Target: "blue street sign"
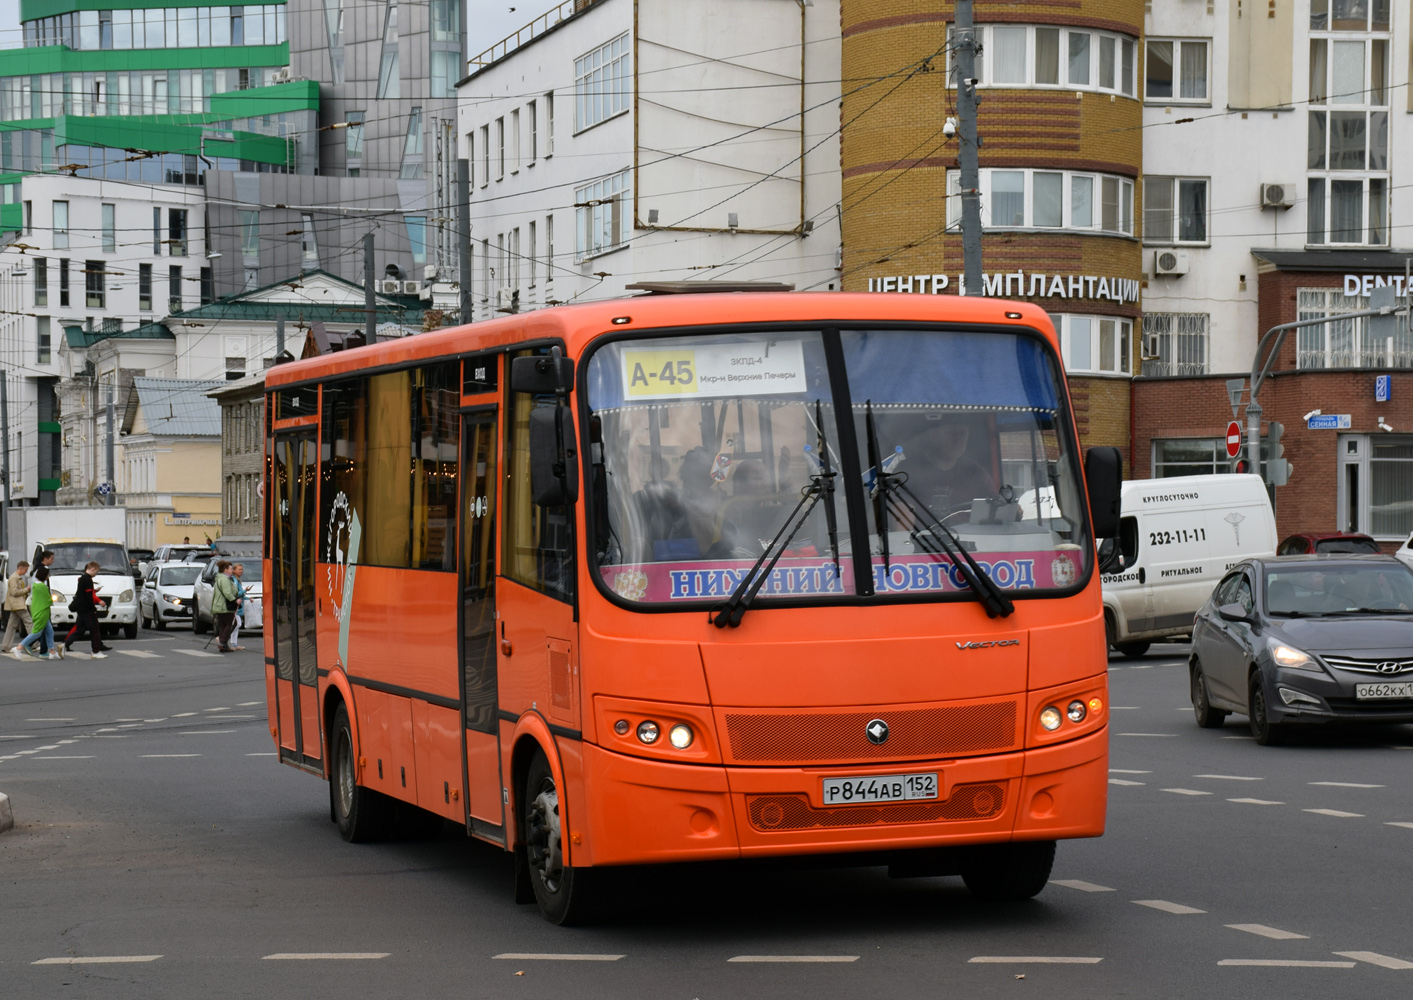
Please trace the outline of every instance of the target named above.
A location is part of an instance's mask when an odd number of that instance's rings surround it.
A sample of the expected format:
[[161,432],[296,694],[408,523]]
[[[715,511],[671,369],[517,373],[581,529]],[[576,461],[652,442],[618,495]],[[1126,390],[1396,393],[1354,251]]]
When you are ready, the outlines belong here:
[[1389,402],[1391,398],[1391,374],[1376,375],[1375,386],[1375,401],[1380,403]]
[[1324,414],[1310,417],[1307,422],[1308,429],[1333,430],[1351,429],[1351,414]]
[[101,496],[106,496],[113,491],[112,485],[108,483],[99,483],[95,489],[95,493]]

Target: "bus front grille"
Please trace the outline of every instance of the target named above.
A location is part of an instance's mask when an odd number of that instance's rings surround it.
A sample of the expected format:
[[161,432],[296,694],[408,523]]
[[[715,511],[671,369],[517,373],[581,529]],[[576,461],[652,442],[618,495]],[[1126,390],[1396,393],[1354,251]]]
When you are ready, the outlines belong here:
[[984,819],[999,815],[1005,806],[1005,785],[999,782],[955,786],[950,798],[944,802],[895,804],[833,808],[817,808],[811,805],[807,796],[794,794],[747,796],[748,819],[753,828],[764,832],[846,827],[858,827],[888,824]]
[[[751,713],[737,710],[724,713],[732,760],[744,763],[824,763],[917,758],[921,759],[1016,750],[1017,703],[1013,700],[908,709],[832,712]],[[886,740],[878,745],[870,741],[864,730],[874,718],[883,719],[889,728]]]

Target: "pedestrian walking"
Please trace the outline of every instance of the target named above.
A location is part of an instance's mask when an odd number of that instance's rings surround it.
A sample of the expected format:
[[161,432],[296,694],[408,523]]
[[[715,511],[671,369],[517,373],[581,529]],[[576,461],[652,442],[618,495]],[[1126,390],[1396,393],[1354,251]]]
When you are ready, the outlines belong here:
[[237,608],[235,612],[234,625],[230,640],[230,647],[234,650],[245,650],[244,646],[239,645],[239,631],[245,624],[246,604],[247,594],[242,581],[244,566],[240,563],[234,563],[232,569],[232,577],[236,586]]
[[27,578],[28,562],[22,561],[16,565],[16,571],[7,580],[4,602],[4,608],[9,615],[0,649],[0,653],[10,652],[16,640],[26,638],[33,630],[28,605],[31,586]]
[[92,658],[104,658],[109,647],[102,644],[101,629],[97,613],[97,591],[101,589],[94,579],[100,570],[100,563],[91,560],[78,579],[77,591],[69,607],[75,614],[75,623],[63,642],[64,651],[71,651],[74,643],[82,631],[86,631],[90,640]]
[[[32,631],[12,652],[16,659],[24,659],[23,653],[27,652],[42,658],[51,655],[49,650],[54,649],[60,659],[63,655],[62,648],[55,645],[51,614],[52,598],[49,586],[49,573],[47,567],[41,566],[35,570],[31,583],[30,606],[32,621]],[[38,643],[40,651],[36,654],[30,645]]]
[[231,573],[232,565],[229,561],[220,560],[217,565],[217,573],[213,582],[212,612],[218,631],[218,651],[229,652],[233,651],[230,644],[237,604],[237,586]]

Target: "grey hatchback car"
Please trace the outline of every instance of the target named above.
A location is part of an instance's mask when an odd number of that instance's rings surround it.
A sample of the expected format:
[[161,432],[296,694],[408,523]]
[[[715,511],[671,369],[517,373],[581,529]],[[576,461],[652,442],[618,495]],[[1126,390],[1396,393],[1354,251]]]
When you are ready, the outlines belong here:
[[1387,555],[1329,556],[1312,555],[1253,559],[1237,564],[1221,581],[1195,618],[1190,661],[1191,699],[1197,723],[1206,729],[1221,726],[1229,713],[1247,714],[1254,739],[1262,745],[1281,743],[1294,725],[1338,722],[1413,723],[1413,570]]

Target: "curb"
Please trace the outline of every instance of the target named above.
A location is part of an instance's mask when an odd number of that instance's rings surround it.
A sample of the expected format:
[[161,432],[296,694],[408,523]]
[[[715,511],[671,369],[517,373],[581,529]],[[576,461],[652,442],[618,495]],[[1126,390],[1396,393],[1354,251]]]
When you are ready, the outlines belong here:
[[0,834],[14,828],[13,817],[11,806],[7,795],[0,793]]

